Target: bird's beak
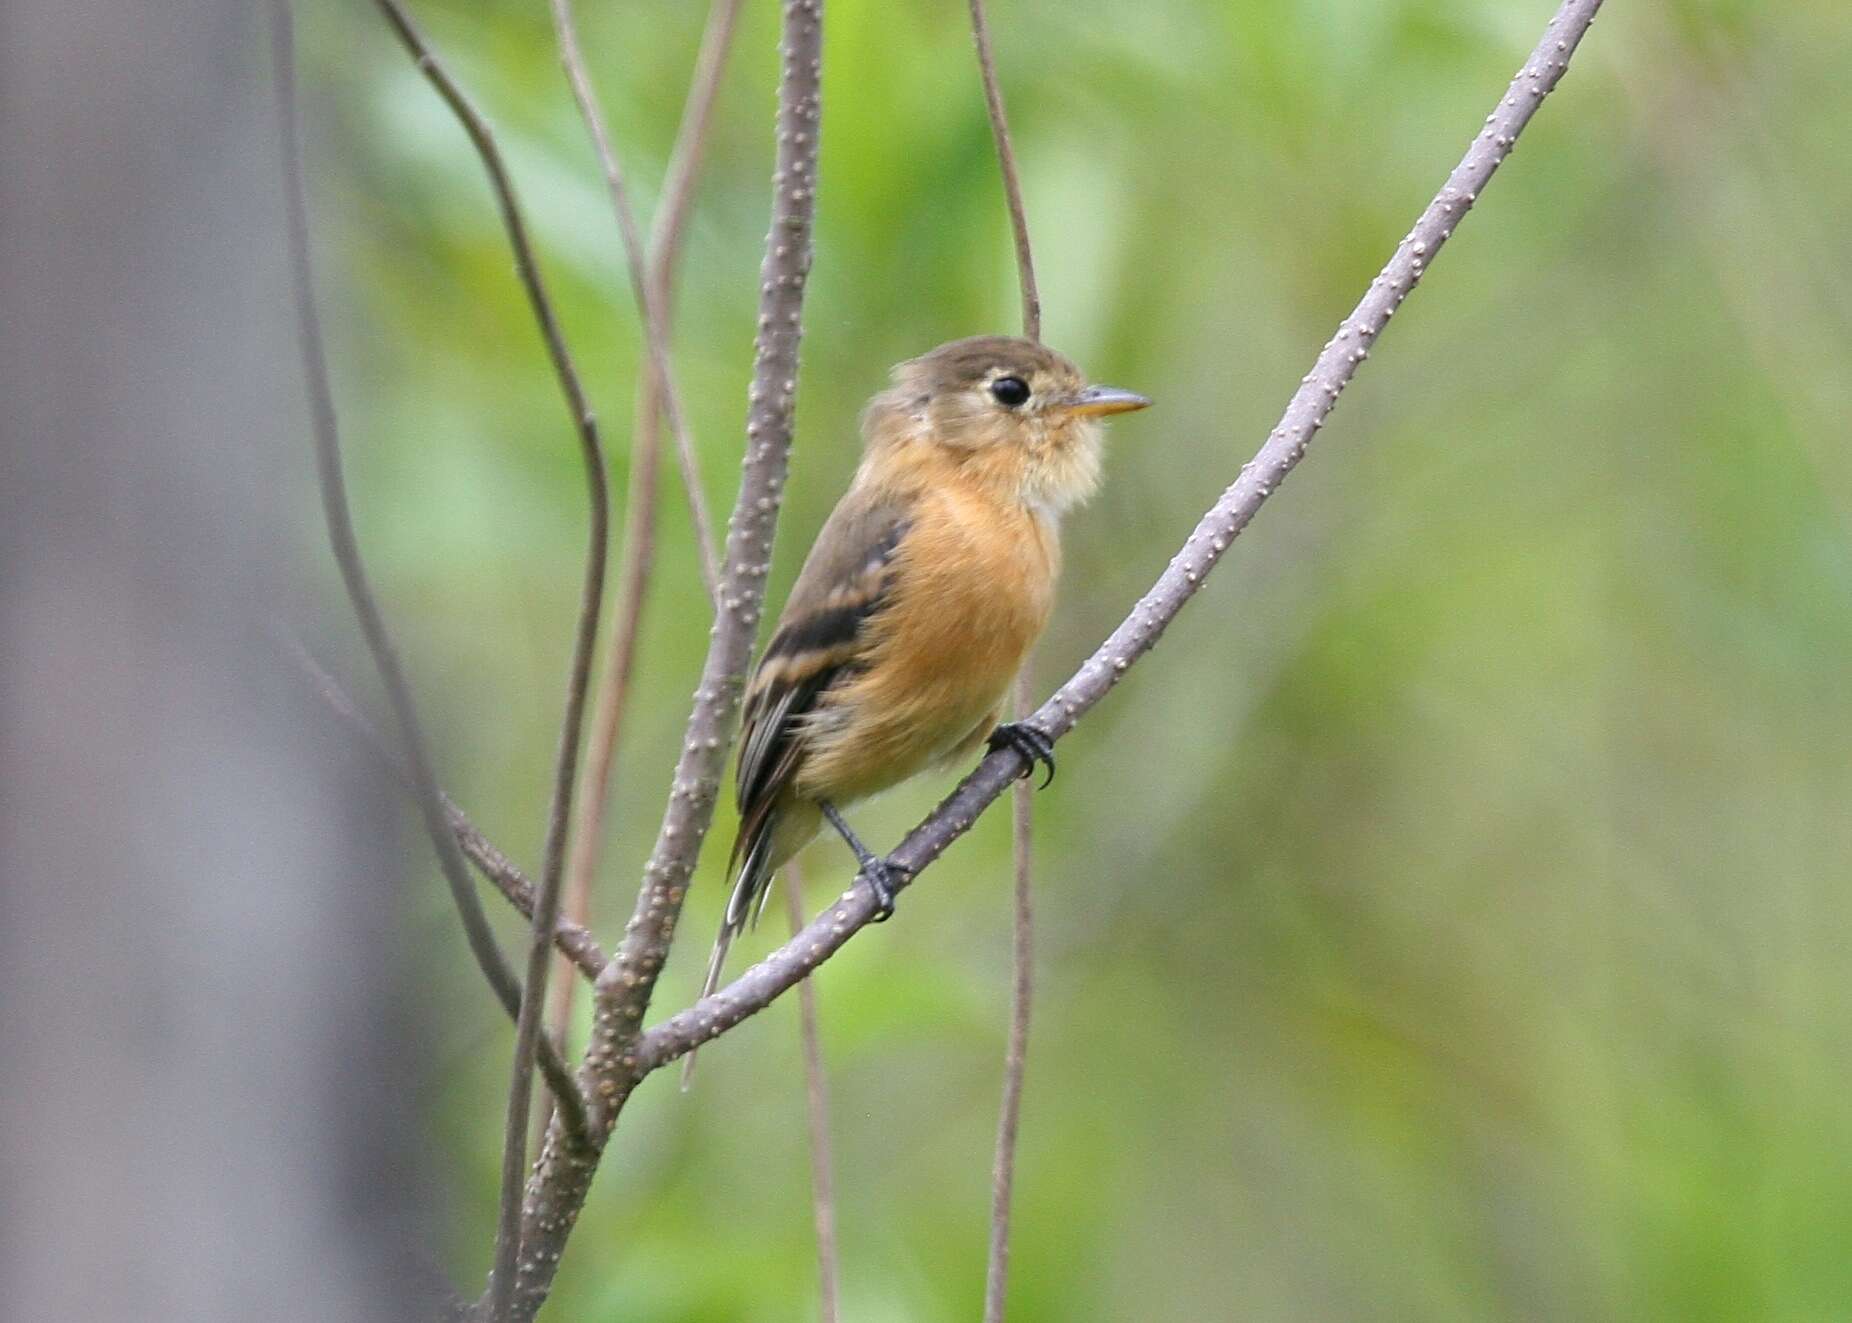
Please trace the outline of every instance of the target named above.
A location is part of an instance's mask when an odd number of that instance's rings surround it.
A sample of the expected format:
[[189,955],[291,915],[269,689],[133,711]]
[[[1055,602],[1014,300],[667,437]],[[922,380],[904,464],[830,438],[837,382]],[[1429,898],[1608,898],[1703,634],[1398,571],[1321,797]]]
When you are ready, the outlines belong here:
[[1097,417],[1144,409],[1152,404],[1151,399],[1130,391],[1112,387],[1095,385],[1088,387],[1069,397],[1066,408],[1073,414],[1084,417]]

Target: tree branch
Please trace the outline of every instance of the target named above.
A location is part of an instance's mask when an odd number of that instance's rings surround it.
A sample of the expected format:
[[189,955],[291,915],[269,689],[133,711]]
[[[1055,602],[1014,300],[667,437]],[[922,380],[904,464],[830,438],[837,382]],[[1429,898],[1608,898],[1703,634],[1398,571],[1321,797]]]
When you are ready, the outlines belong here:
[[[810,267],[820,112],[823,0],[787,0],[783,13],[772,219],[763,264],[754,374],[749,394],[744,472],[729,529],[721,602],[664,818],[622,946],[598,981],[592,1039],[579,1077],[598,1107],[598,1132],[607,1135],[639,1075],[636,1045],[640,1024],[666,959],[694,865],[709,827],[759,617],[785,481],[793,423],[803,295]],[[597,1166],[599,1153],[564,1142],[557,1127],[549,1130],[537,1169],[528,1186],[514,1318],[528,1321],[543,1303]]]
[[[618,596],[605,668],[595,695],[577,823],[567,866],[565,908],[572,920],[582,926],[588,923],[590,890],[601,857],[612,776],[628,704],[644,605],[652,579],[662,416],[652,370],[640,374]],[[712,113],[731,46],[741,0],[714,0],[673,150],[650,239],[647,281],[665,340],[670,334],[674,266],[692,207]],[[555,1034],[564,1036],[576,982],[562,982],[552,1013]],[[696,535],[704,549],[711,544],[711,534],[697,526]]]
[[[464,856],[489,880],[520,913],[531,920],[535,905],[535,889],[525,875],[476,826],[467,814],[440,787],[438,793],[445,818]],[[284,643],[309,682],[326,704],[355,731],[361,742],[406,789],[416,795],[416,783],[409,770],[334,678],[293,638]],[[562,918],[555,927],[555,946],[590,982],[602,971],[607,959],[594,937],[581,926]]]
[[[1011,1016],[1002,1095],[993,1160],[993,1190],[984,1311],[984,1323],[1002,1323],[1007,1289],[1010,1217],[1033,985],[1033,932],[1032,871],[1033,786],[1024,778],[1013,789],[1013,919]],[[1014,240],[1025,338],[1040,340],[1041,311],[1029,231],[1012,141],[990,39],[984,0],[970,0],[971,27]],[[1012,696],[1015,720],[1027,718],[1034,702],[1029,668],[1026,662]]]
[[425,76],[460,121],[489,176],[520,277],[574,423],[585,468],[589,502],[588,550],[572,652],[526,970],[526,995],[521,1001],[510,1081],[502,1167],[502,1195],[493,1273],[491,1319],[508,1315],[520,1229],[520,1194],[527,1166],[526,1135],[535,1055],[547,1047],[541,1031],[554,930],[558,921],[566,839],[575,784],[582,722],[603,595],[608,536],[608,495],[604,462],[595,419],[545,286],[510,177],[488,123],[433,50],[398,0],[377,0],[382,12]]
[[[729,543],[728,585],[674,792],[625,947],[598,981],[599,1009],[581,1077],[587,1093],[597,1099],[599,1130],[607,1133],[638,1080],[761,1010],[839,949],[872,918],[875,909],[871,888],[854,886],[804,928],[795,938],[732,983],[638,1036],[636,1026],[661,967],[699,840],[709,822],[749,638],[721,645],[744,611],[756,619],[780,483],[760,486],[769,510],[753,506],[760,483],[783,475],[794,375],[778,376],[779,366],[795,366],[797,303],[809,257],[809,214],[813,187],[821,6],[817,0],[786,5],[785,75],[781,82],[778,196],[768,245],[757,383],[777,383],[769,396],[755,384],[746,476]],[[1508,154],[1546,95],[1557,85],[1601,0],[1564,0],[1534,52],[1440,191],[1345,322],[1324,347],[1275,430],[1236,480],[1203,517],[1161,577],[1133,608],[1105,644],[1033,714],[1036,724],[1053,739],[1066,734],[1156,642],[1236,538],[1302,457],[1372,344]],[[528,1192],[515,1318],[530,1320],[544,1300],[566,1241],[581,1209],[600,1154],[565,1142],[558,1125],[552,1128]],[[987,756],[887,858],[904,888],[1026,770],[1022,755],[1005,748]],[[738,649],[737,667],[721,664]],[[761,417],[784,428],[759,428]],[[787,327],[773,313],[791,314]]]
[[[806,1106],[812,1174],[812,1202],[818,1261],[820,1323],[838,1323],[840,1279],[828,1094],[819,1033],[814,982],[806,978],[799,986],[799,1020],[806,1079]],[[802,873],[794,860],[783,871],[786,911],[793,937],[804,927]]]
[[[316,306],[308,227],[308,205],[296,109],[293,13],[288,0],[274,0],[272,25],[285,190],[285,211],[300,347],[310,403],[318,482],[332,553],[391,706],[422,817],[459,914],[473,955],[507,1013],[519,1019],[521,988],[498,947],[445,814],[415,702],[364,567],[345,488],[338,423]],[[563,1112],[569,1134],[586,1134],[585,1108],[577,1087],[550,1043],[540,1044],[540,1064]]]
[[[1453,172],[1352,312],[1327,342],[1269,438],[1196,527],[1170,565],[1107,640],[1030,719],[1054,740],[1065,734],[1155,643],[1239,535],[1299,461],[1385,326],[1510,152],[1518,136],[1566,70],[1572,54],[1601,6],[1601,0],[1564,0],[1533,52]],[[650,1029],[636,1046],[637,1068],[646,1072],[666,1064],[760,1011],[830,956],[873,917],[875,905],[870,888],[854,886],[793,939],[726,987]],[[946,849],[1025,770],[1021,754],[1007,748],[990,754],[887,858],[903,888]]]
[[619,162],[604,125],[603,114],[580,48],[570,0],[550,0],[560,57],[582,119],[593,142],[607,184],[633,290],[642,319],[653,390],[658,399],[682,464],[684,484],[696,536],[701,573],[710,598],[716,597],[718,580],[714,556],[712,527],[679,392],[670,364],[665,314],[658,293],[645,270],[645,250]]
[[971,26],[1013,234],[1023,313],[1024,337],[1033,340],[1040,340],[1041,311],[1027,222],[1015,157],[999,82],[997,77],[983,0],[969,0]]
[[780,84],[773,217],[760,279],[762,288],[754,374],[749,396],[744,473],[730,524],[721,603],[665,815],[624,942],[597,985],[602,1009],[610,1014],[618,1039],[635,1033],[665,961],[692,871],[711,823],[725,759],[736,724],[741,690],[760,616],[777,517],[781,507],[793,427],[803,298],[810,263],[820,116],[822,0],[789,0],[786,6]]

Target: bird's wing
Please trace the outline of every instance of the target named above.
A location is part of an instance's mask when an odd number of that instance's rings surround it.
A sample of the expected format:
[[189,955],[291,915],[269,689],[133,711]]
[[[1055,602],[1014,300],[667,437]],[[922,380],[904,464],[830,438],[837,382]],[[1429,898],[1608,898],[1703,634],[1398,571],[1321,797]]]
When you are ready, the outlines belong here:
[[901,510],[891,502],[868,499],[853,488],[830,516],[811,551],[755,671],[745,699],[743,729],[736,787],[742,822],[732,858],[736,867],[744,861],[727,918],[736,931],[770,873],[765,860],[776,801],[795,773],[804,751],[803,720],[834,681],[855,668],[866,645],[866,624],[887,599],[895,552],[909,527]]
[[[744,928],[771,880],[778,798],[796,772],[804,752],[804,718],[835,681],[859,667],[866,644],[866,623],[891,596],[894,556],[909,527],[900,507],[852,487],[829,517],[814,544],[746,691],[736,790],[741,819],[728,871],[738,873],[710,960],[702,995],[710,995],[718,986],[730,943]],[[696,1057],[691,1051],[685,1059],[683,1083],[686,1088]]]

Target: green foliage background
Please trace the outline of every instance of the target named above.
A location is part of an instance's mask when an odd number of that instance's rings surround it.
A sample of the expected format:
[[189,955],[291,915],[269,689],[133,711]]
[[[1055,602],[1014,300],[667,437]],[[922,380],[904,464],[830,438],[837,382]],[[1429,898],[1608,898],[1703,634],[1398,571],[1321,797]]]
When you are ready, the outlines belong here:
[[[1852,686],[1852,248],[1852,14],[1842,0],[1613,2],[1510,164],[1386,336],[1305,465],[1137,674],[1062,745],[1063,776],[1037,802],[1041,988],[1026,1105],[1012,1297],[1014,1320],[1819,1320],[1852,1317]],[[1025,173],[1052,344],[1160,406],[1114,426],[1108,487],[1071,525],[1064,601],[1034,665],[1046,692],[1104,636],[1267,432],[1313,355],[1449,169],[1546,20],[1551,0],[994,0],[993,24]],[[366,4],[308,13],[316,198],[361,527],[435,725],[449,787],[517,859],[536,859],[583,543],[580,465],[475,159]],[[857,456],[856,412],[893,362],[953,336],[1016,326],[1008,236],[961,3],[829,0],[821,202],[791,490],[773,578],[778,598]],[[818,980],[834,1107],[847,1321],[925,1323],[978,1316],[1008,976],[1007,815],[994,814]],[[708,1052],[692,1093],[655,1078],[627,1112],[546,1316],[684,1323],[813,1318],[814,1268],[794,1005],[787,1001]],[[417,5],[501,131],[624,483],[639,344],[613,224],[557,64],[542,0]],[[767,195],[777,5],[748,2],[681,279],[676,344],[710,502],[726,511],[736,478]],[[435,1156],[453,1198],[452,1263],[466,1282],[486,1268],[509,1034],[470,969],[434,870],[407,827],[406,940],[427,955]],[[663,552],[594,926],[616,936],[657,819],[708,625],[678,488],[665,477]],[[647,0],[579,7],[595,74],[647,215],[679,112],[704,7]],[[700,871],[659,1010],[691,998],[720,903],[730,803]],[[892,843],[945,786],[917,784],[859,813],[872,840]],[[812,852],[813,906],[849,876],[845,852]]]

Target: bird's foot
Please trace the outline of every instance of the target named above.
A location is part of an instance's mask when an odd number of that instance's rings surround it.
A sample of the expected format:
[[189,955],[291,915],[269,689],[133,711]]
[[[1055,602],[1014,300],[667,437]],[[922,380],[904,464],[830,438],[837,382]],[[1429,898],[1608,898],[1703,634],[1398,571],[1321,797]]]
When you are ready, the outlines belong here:
[[993,751],[1004,748],[1014,749],[1026,760],[1022,777],[1030,777],[1039,763],[1045,770],[1045,775],[1040,788],[1045,788],[1054,778],[1056,767],[1053,752],[1053,742],[1047,734],[1026,722],[1012,722],[998,725],[988,738],[988,748]]
[[838,832],[856,857],[860,876],[866,878],[877,903],[877,910],[871,921],[884,922],[895,913],[895,896],[902,881],[901,871],[873,852],[857,836],[831,801],[819,801],[819,806],[824,816]]
[[877,909],[870,922],[885,922],[895,914],[895,895],[898,888],[899,876],[898,870],[884,860],[876,857],[871,857],[861,863],[861,872],[876,900]]

